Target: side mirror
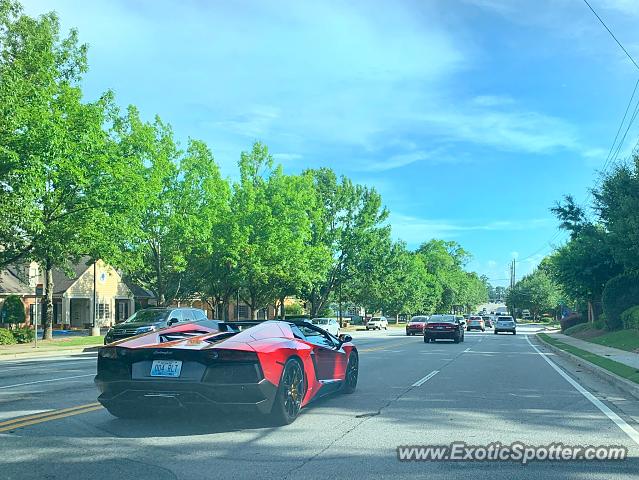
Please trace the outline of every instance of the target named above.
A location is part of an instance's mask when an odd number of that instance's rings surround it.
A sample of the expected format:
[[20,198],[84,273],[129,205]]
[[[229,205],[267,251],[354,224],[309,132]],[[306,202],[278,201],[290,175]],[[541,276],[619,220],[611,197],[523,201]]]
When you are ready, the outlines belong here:
[[179,322],[180,321],[176,318],[172,318],[168,321],[167,325],[170,326],[174,324]]
[[352,341],[352,336],[351,336],[347,334],[340,334],[339,337],[340,343],[346,343]]

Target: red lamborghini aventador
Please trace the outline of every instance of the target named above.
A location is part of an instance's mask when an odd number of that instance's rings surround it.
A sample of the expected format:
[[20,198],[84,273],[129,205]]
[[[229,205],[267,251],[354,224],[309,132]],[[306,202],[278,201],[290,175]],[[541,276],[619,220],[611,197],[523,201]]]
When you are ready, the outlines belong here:
[[303,321],[225,322],[207,320],[179,325],[140,335],[110,344],[99,350],[96,381],[101,394],[98,399],[113,415],[120,417],[138,417],[166,409],[208,407],[255,410],[272,415],[276,423],[289,424],[296,418],[301,408],[321,396],[338,391],[351,394],[356,388],[358,376],[358,354],[348,335],[333,336],[316,326]]

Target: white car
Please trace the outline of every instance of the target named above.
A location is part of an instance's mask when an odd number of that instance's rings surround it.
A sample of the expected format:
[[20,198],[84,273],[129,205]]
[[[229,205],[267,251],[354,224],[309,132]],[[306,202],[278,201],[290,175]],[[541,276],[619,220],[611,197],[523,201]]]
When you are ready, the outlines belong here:
[[388,327],[388,322],[386,318],[387,317],[381,316],[379,317],[372,317],[368,322],[366,325],[366,330],[381,330],[382,328],[386,330]]
[[516,323],[512,316],[499,316],[495,324],[494,329],[494,334],[498,334],[500,332],[509,332],[515,335],[516,333]]
[[329,333],[338,338],[340,328],[339,323],[337,320],[329,318],[315,318],[311,320],[312,324],[318,326]]

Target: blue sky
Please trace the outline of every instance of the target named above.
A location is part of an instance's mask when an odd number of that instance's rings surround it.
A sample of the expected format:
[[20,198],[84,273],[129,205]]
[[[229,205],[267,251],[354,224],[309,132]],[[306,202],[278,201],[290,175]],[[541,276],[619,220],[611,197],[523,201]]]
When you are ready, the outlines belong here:
[[[84,84],[87,97],[94,98],[107,88],[114,90],[121,105],[136,104],[148,119],[156,113],[173,125],[178,138],[201,138],[209,144],[225,175],[235,177],[238,155],[256,140],[264,141],[289,173],[311,167],[326,166],[379,190],[391,212],[392,233],[414,247],[434,237],[458,241],[474,255],[469,268],[488,275],[495,285],[506,284],[511,257],[519,258],[518,274],[528,273],[563,237],[548,209],[567,192],[582,201],[596,181],[639,73],[613,42],[581,0],[299,1],[218,1],[50,0],[24,2],[29,15],[56,9],[65,28],[78,27],[81,39],[89,45],[90,71]],[[629,51],[639,57],[639,39],[636,32],[639,4],[636,0],[590,0]],[[632,129],[622,154],[629,154],[638,132]]]

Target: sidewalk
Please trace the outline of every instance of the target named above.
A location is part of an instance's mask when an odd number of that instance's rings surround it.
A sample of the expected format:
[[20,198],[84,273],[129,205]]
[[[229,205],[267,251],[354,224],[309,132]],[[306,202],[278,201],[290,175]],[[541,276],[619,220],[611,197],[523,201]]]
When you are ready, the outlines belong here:
[[566,335],[559,333],[548,333],[551,337],[581,349],[618,362],[632,367],[639,370],[639,354],[619,349],[596,344]]
[[634,397],[639,399],[639,354],[601,345],[596,344],[559,333],[551,332],[536,334],[544,345],[557,354],[572,361],[577,365],[586,369],[595,375]]
[[97,352],[97,350],[103,343],[102,337],[76,337],[63,340],[43,341],[39,340],[37,349],[32,342],[27,344],[5,345],[0,346],[0,361],[50,356],[69,355],[90,352]]

